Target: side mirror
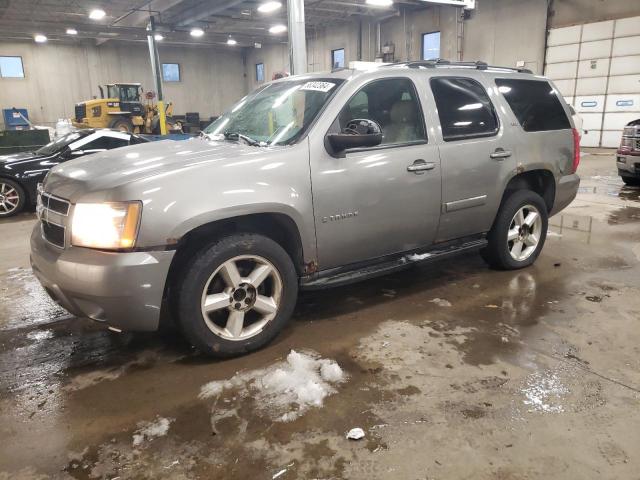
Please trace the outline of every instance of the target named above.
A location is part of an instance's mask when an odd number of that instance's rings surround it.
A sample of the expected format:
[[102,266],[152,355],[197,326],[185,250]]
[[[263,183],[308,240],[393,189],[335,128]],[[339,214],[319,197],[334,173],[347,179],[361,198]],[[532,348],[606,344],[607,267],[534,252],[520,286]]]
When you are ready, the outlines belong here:
[[356,148],[365,148],[380,145],[383,139],[382,130],[379,124],[374,121],[366,119],[352,119],[340,133],[327,135],[329,143],[335,152],[341,152],[345,150]]

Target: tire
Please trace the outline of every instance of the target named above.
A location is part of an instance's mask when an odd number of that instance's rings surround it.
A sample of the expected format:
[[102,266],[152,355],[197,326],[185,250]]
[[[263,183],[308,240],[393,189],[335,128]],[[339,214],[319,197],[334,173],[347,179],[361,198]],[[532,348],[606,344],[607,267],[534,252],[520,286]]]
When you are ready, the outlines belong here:
[[[548,224],[548,214],[545,202],[537,193],[529,190],[517,190],[504,200],[488,236],[488,245],[481,253],[486,262],[493,268],[504,270],[513,270],[526,267],[534,263],[543,248],[546,239]],[[512,236],[519,235],[514,239],[508,239],[510,231]],[[533,213],[538,215],[528,216]],[[521,216],[515,216],[521,212]]]
[[298,290],[298,277],[291,258],[279,244],[264,236],[246,233],[224,237],[199,251],[185,263],[174,284],[176,293],[174,309],[177,315],[177,324],[189,342],[205,354],[216,357],[228,357],[240,355],[259,349],[271,341],[285,326],[291,317],[296,303]]
[[640,186],[640,178],[637,177],[623,176],[621,177],[624,183],[629,186]]
[[133,133],[134,127],[131,120],[125,117],[116,118],[110,122],[109,127],[110,128],[124,132]]
[[12,180],[0,178],[0,218],[7,218],[15,215],[21,212],[25,207],[27,198],[24,189],[19,184]]

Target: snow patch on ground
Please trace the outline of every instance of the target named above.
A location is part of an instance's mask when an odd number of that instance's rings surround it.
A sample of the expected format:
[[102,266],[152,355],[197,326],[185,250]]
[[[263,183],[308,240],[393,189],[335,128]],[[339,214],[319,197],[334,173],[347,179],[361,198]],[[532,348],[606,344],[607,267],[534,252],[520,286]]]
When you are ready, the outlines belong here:
[[221,396],[226,390],[237,389],[240,396],[253,398],[256,406],[261,412],[276,421],[285,422],[292,421],[302,415],[310,408],[321,407],[325,398],[336,392],[335,386],[345,381],[348,376],[334,360],[320,358],[316,353],[310,352],[303,353],[292,350],[285,360],[267,368],[237,374],[229,380],[210,382],[201,387],[199,398],[204,399]]
[[168,433],[170,425],[174,420],[173,418],[157,417],[153,422],[142,422],[138,424],[138,428],[133,436],[133,446],[140,446],[145,440],[148,441],[158,437],[164,436]]
[[431,300],[428,302],[433,303],[441,307],[451,307],[452,305],[448,300],[439,298],[435,298]]

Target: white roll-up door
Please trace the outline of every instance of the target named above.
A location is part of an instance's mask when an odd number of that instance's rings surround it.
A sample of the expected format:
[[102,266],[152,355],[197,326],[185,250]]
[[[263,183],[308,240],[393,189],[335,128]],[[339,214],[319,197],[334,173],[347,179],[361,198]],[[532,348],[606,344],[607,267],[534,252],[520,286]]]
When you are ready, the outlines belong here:
[[565,98],[584,117],[584,129],[588,130],[581,140],[582,146],[618,147],[624,125],[633,120],[640,118],[640,17],[627,18],[552,29],[549,33],[546,60],[545,75],[552,79]]

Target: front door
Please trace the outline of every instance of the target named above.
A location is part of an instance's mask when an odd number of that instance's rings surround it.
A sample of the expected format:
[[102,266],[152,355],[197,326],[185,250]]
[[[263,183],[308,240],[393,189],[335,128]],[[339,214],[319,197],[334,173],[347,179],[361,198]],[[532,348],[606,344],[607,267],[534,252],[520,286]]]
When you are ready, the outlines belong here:
[[330,129],[330,133],[341,131],[351,119],[364,118],[377,122],[382,127],[383,141],[380,146],[344,152],[333,156],[322,145],[311,149],[311,170],[319,267],[323,269],[346,265],[430,245],[434,239],[439,221],[441,194],[440,163],[437,146],[428,142],[420,100],[412,80],[406,77],[397,77],[372,81],[363,86],[346,104]]

